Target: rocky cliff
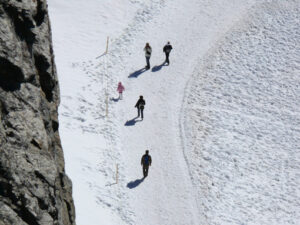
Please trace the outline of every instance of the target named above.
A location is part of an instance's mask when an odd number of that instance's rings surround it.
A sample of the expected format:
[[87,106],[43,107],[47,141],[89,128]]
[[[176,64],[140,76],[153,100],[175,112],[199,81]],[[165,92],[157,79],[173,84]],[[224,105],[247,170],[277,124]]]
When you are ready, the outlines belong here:
[[58,132],[58,119],[57,110],[59,103],[59,89],[52,47],[50,26],[46,0],[0,0],[0,225],[22,225],[26,224],[35,225],[41,224],[46,225],[57,224],[64,225],[75,224],[75,216],[71,182],[65,174],[63,153]]

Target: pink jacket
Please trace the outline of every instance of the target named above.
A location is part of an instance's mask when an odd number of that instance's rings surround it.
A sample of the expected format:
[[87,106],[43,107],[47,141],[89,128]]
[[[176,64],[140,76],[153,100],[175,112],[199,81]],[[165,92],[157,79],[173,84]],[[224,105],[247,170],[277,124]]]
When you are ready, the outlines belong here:
[[120,94],[121,93],[125,90],[124,86],[120,83],[119,84],[117,90]]

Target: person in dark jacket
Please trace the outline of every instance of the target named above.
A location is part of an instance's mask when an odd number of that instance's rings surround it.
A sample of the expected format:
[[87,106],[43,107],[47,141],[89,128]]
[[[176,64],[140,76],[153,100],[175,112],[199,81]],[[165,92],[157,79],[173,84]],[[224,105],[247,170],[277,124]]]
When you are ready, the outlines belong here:
[[147,64],[145,68],[148,69],[150,69],[150,59],[152,51],[152,49],[150,45],[148,44],[150,43],[146,43],[146,46],[144,48],[145,53],[146,61]]
[[149,168],[150,165],[151,167],[152,160],[150,155],[149,154],[149,150],[146,150],[145,154],[142,156],[141,160],[141,164],[143,167],[143,172],[144,178],[147,177]]
[[143,112],[145,104],[146,104],[144,98],[143,100],[143,96],[140,96],[140,97],[135,106],[137,108],[138,112],[138,118],[141,114],[142,121],[143,119]]
[[171,46],[170,42],[166,42],[168,43],[164,46],[163,51],[163,53],[164,51],[166,56],[165,63],[168,63],[168,66],[170,64],[169,59],[169,55],[172,49],[172,44]]

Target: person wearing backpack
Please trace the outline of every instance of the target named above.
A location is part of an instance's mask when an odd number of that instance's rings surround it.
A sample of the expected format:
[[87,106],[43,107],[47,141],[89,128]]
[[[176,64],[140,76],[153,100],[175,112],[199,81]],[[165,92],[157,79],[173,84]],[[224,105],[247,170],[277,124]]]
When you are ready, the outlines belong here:
[[163,53],[164,51],[166,56],[165,63],[168,63],[168,66],[170,64],[169,59],[169,55],[172,49],[172,46],[169,41],[168,41],[166,45],[164,46],[163,51]]
[[149,150],[146,150],[145,154],[142,156],[141,160],[141,164],[143,167],[143,172],[144,178],[147,177],[149,168],[150,165],[151,167],[152,160],[150,155],[149,154]]
[[119,81],[117,90],[119,93],[119,99],[122,100],[122,93],[125,89],[121,82],[120,83]]
[[138,118],[141,114],[142,121],[143,119],[143,112],[145,104],[146,104],[144,98],[143,100],[143,96],[140,96],[140,97],[135,106],[137,108],[138,112]]
[[152,49],[150,45],[148,44],[150,43],[146,43],[146,46],[144,48],[145,53],[146,61],[147,64],[145,68],[148,69],[150,69],[150,59],[152,51]]

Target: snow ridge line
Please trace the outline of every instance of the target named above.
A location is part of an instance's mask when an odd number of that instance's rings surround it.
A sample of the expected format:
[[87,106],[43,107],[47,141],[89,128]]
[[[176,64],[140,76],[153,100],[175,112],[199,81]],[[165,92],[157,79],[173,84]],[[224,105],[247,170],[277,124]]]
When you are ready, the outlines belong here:
[[[258,4],[254,4],[248,9],[241,13],[235,22],[231,25],[228,30],[220,35],[217,39],[213,45],[208,49],[204,55],[198,58],[198,67],[194,69],[188,80],[184,89],[184,91],[181,108],[180,110],[179,123],[180,136],[181,138],[182,152],[190,178],[194,187],[196,186],[196,184],[192,174],[191,169],[187,155],[187,144],[186,131],[185,133],[186,127],[186,118],[187,100],[189,95],[191,91],[191,87],[195,78],[195,77],[199,76],[199,71],[203,71],[205,67],[209,62],[208,60],[218,48],[219,46],[225,39],[228,34],[237,27],[242,26],[246,17],[251,9],[257,7]],[[193,192],[196,197],[196,202],[199,212],[200,216],[202,219],[202,224],[210,224],[209,219],[205,214],[205,207],[202,202],[198,200],[203,198],[199,196],[199,192],[193,187]]]
[[[197,73],[192,75],[188,82],[187,87],[185,91],[184,99],[182,109],[183,116],[180,117],[181,121],[180,126],[181,124],[181,129],[183,137],[183,146],[184,154],[186,157],[188,143],[186,143],[186,131],[188,131],[184,128],[187,126],[187,118],[186,120],[187,111],[185,108],[187,105],[187,100],[190,93],[191,88],[190,87],[194,80],[195,76],[201,76],[202,72],[201,71],[205,68],[209,67],[210,63],[209,59],[211,59],[218,49],[218,46],[222,43],[227,41],[226,37],[228,33],[227,31],[226,34],[222,36],[226,38],[222,38],[216,45],[213,46],[200,63],[201,66],[198,67],[200,68],[200,72]],[[260,9],[261,5],[265,5],[270,6],[266,3],[261,3],[263,4],[258,4],[251,7],[251,11],[247,14],[255,15],[256,10]],[[241,27],[245,24],[244,21],[249,21],[248,16],[243,17],[248,19],[242,20],[239,22]],[[211,76],[205,79],[210,80],[212,81],[212,84],[215,77]],[[282,126],[291,128],[291,126],[287,126],[282,123],[277,123],[277,124]],[[241,117],[250,117],[251,119],[251,114],[250,116],[248,115],[242,114]],[[204,107],[203,110],[209,109],[209,107]],[[232,27],[235,29],[240,26],[237,26]],[[232,114],[231,110],[228,113]],[[227,111],[225,110],[221,110],[225,112]],[[296,114],[294,113],[290,113],[294,115]],[[196,107],[191,107],[193,108],[198,108]],[[255,117],[259,119],[261,118],[257,117]],[[190,110],[192,108],[190,107],[189,107]],[[193,176],[191,179],[193,180]],[[209,224],[211,223],[207,223],[205,224]],[[273,121],[269,121],[272,122],[273,124]],[[292,111],[287,111],[290,112]],[[295,157],[290,157],[293,158]],[[207,211],[210,209],[206,210]],[[215,222],[210,222],[213,223]]]
[[[249,14],[251,13],[247,12],[245,13],[247,14],[243,16],[239,16],[239,19],[232,24],[226,32],[222,33],[222,35],[216,40],[214,45],[209,48],[204,55],[198,58],[198,63],[199,67],[197,67],[191,75],[186,84],[186,86],[184,89],[184,93],[182,101],[182,105],[181,107],[179,121],[180,119],[180,131],[182,132],[181,136],[182,136],[184,141],[186,138],[185,131],[184,127],[185,121],[182,121],[186,118],[184,116],[186,112],[185,111],[187,104],[187,98],[191,90],[191,86],[195,77],[199,76],[199,71],[202,71],[209,63],[209,59],[214,53],[218,48],[221,43],[224,42],[227,36],[230,32],[238,27],[242,26],[245,20],[244,18]],[[260,4],[255,4],[249,9],[247,10],[250,10],[256,7]],[[184,151],[182,152],[186,152],[185,149],[185,144],[183,144],[183,147]],[[184,158],[187,159],[186,154],[184,154]],[[188,166],[189,165],[187,160],[186,162]]]

